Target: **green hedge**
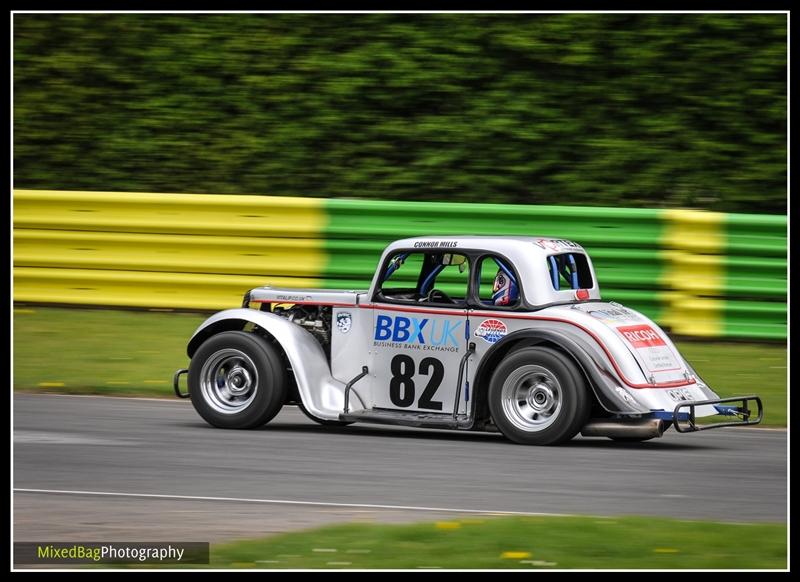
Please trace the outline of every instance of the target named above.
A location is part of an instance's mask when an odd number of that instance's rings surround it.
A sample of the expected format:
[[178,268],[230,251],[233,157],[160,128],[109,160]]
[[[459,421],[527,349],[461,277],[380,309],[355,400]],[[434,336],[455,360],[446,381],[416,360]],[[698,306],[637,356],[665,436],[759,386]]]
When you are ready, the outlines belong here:
[[530,14],[526,15],[270,14],[165,15],[161,14],[14,14],[14,187],[33,189],[229,193],[509,203],[643,207],[702,207],[731,212],[786,213],[786,14]]

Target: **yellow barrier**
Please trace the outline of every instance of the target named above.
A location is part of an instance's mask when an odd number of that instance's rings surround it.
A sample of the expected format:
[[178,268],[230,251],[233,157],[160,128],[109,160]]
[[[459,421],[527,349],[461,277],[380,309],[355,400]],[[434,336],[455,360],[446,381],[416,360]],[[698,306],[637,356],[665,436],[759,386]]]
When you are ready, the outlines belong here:
[[239,307],[246,291],[260,285],[284,286],[298,288],[319,286],[319,280],[306,278],[266,277],[180,273],[38,268],[15,267],[14,272],[14,290],[15,300],[39,303],[142,307],[161,307],[206,310]]
[[323,233],[325,216],[320,200],[282,197],[171,194],[35,191],[14,190],[14,300],[19,301],[117,306],[177,308],[211,310],[238,306],[245,291],[260,285],[299,287],[320,287],[325,258]]
[[14,231],[14,260],[17,267],[57,267],[73,269],[105,269],[199,273],[223,273],[247,275],[275,275],[295,277],[318,277],[324,266],[319,241],[315,239],[282,238],[269,238],[184,235],[19,229]]
[[199,234],[241,236],[256,236],[322,238],[325,218],[320,200],[291,197],[277,197],[229,195],[38,191],[34,190],[14,190],[14,228],[126,232]]
[[724,214],[720,213],[681,209],[677,210],[664,210],[665,227],[661,242],[666,267],[662,280],[663,287],[669,290],[662,293],[661,297],[666,306],[660,321],[678,334],[695,336],[716,337],[723,335],[724,314],[725,276],[723,261],[725,249]]

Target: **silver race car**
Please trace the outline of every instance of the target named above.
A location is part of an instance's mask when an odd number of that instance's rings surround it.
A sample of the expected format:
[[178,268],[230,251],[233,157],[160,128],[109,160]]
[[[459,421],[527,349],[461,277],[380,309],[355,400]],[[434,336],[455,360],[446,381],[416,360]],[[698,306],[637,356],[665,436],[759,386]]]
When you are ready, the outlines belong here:
[[[176,371],[173,388],[179,397],[190,397],[198,413],[210,424],[224,428],[254,428],[269,422],[285,404],[297,404],[307,416],[325,426],[361,422],[445,429],[497,430],[516,443],[543,445],[563,443],[578,434],[637,442],[661,436],[670,425],[680,432],[759,423],[764,415],[761,400],[753,395],[721,399],[702,380],[659,326],[637,311],[602,300],[592,262],[580,244],[553,238],[455,236],[410,238],[393,242],[383,253],[368,291],[346,291],[260,287],[246,292],[241,308],[217,312],[198,328],[188,343],[189,368]],[[180,377],[188,372],[188,393],[181,392]],[[697,420],[714,414],[726,417],[715,423]]]

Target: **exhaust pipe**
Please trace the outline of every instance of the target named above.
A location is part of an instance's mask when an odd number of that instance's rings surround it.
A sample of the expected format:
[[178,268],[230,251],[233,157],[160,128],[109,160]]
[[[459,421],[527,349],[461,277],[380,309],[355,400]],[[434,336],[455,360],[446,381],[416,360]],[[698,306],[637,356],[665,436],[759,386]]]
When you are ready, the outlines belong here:
[[595,419],[588,422],[581,430],[581,435],[587,437],[633,438],[636,439],[647,439],[661,437],[664,431],[664,421],[660,419],[633,419],[629,420]]

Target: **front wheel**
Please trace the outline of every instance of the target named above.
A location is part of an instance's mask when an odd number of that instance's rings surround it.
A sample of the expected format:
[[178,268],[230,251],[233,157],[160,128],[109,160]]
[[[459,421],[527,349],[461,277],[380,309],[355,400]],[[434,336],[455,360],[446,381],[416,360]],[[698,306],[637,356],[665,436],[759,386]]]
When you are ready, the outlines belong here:
[[229,331],[212,336],[201,345],[194,355],[189,366],[188,383],[192,403],[199,414],[211,425],[222,428],[248,429],[263,425],[277,414],[285,401],[287,382],[285,366],[275,348],[263,338],[252,333]]
[[551,445],[565,442],[574,437],[587,420],[590,412],[590,401],[582,373],[567,356],[553,349],[544,347],[528,347],[511,352],[494,371],[489,386],[489,408],[495,423],[503,434],[512,441],[522,444],[539,445]]

